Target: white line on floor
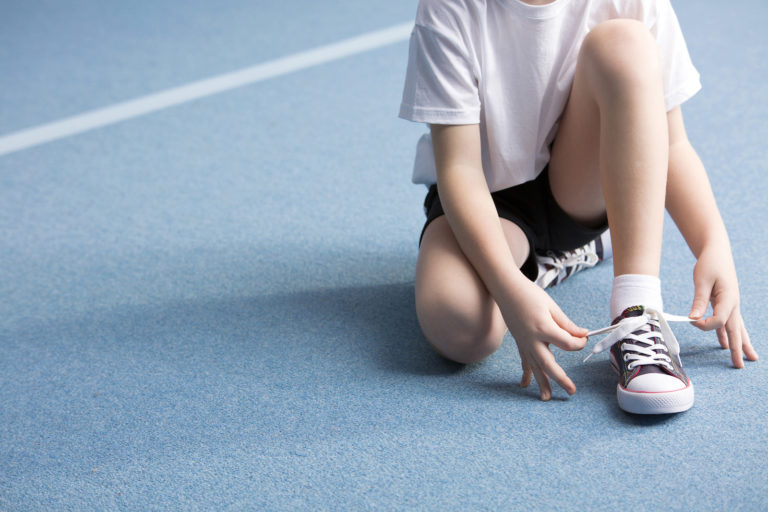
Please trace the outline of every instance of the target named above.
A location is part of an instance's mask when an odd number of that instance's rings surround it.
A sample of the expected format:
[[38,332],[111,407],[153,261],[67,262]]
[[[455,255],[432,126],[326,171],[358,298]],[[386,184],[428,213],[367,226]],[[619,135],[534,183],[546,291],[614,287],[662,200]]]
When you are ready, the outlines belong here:
[[0,156],[60,139],[181,104],[335,60],[405,40],[409,37],[413,24],[409,22],[400,24],[288,56],[236,71],[216,76],[84,113],[16,132],[0,137]]

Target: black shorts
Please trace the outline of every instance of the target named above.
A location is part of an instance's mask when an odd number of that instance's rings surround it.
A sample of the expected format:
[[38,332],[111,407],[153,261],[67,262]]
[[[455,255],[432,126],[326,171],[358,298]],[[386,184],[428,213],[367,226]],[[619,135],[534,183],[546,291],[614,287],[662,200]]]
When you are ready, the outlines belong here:
[[[588,228],[579,223],[562,210],[553,197],[548,178],[548,168],[545,168],[535,180],[495,192],[491,194],[499,216],[512,222],[521,228],[528,240],[531,251],[521,270],[530,280],[535,280],[538,272],[535,256],[536,252],[571,250],[584,245],[600,236],[608,227],[606,221],[602,227]],[[444,214],[436,184],[432,185],[427,194],[424,204],[427,219],[421,234],[422,238],[428,225],[434,220]]]

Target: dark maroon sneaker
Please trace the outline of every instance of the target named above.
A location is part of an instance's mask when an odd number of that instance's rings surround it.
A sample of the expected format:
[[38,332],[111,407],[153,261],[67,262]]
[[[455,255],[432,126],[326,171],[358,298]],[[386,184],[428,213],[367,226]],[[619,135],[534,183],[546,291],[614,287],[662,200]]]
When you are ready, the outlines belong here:
[[694,391],[692,383],[684,371],[679,356],[679,344],[666,321],[692,321],[685,317],[664,314],[658,311],[640,306],[628,308],[614,320],[610,328],[588,333],[591,335],[613,331],[594,347],[592,353],[602,352],[610,347],[610,361],[613,368],[618,374],[617,396],[619,405],[625,411],[638,414],[662,414],[682,412],[690,408],[694,401]]

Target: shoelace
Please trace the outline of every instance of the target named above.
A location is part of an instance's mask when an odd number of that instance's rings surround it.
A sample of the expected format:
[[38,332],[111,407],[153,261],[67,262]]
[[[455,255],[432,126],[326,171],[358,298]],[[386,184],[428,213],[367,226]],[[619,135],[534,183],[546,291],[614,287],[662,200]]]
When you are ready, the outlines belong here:
[[570,251],[557,252],[549,251],[544,255],[537,256],[537,263],[542,266],[550,266],[550,268],[536,278],[536,283],[542,288],[547,288],[553,284],[558,284],[574,273],[583,269],[593,267],[600,261],[594,247],[594,242]]
[[[611,332],[592,348],[591,353],[584,359],[585,363],[591,356],[609,349],[615,343],[621,340],[631,340],[635,343],[626,342],[622,344],[622,349],[625,353],[625,360],[629,362],[628,369],[643,365],[661,365],[672,370],[670,357],[665,353],[669,351],[674,356],[679,355],[679,345],[667,322],[692,322],[696,320],[686,317],[664,313],[647,307],[642,315],[634,317],[628,317],[611,326],[586,333],[588,337]],[[659,328],[660,332],[651,330],[651,325]],[[657,342],[654,338],[665,341],[666,345]]]

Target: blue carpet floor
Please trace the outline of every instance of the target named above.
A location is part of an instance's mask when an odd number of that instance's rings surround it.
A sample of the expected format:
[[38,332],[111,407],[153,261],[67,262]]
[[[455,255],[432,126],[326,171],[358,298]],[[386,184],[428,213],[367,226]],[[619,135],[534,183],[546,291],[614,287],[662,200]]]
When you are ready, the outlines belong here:
[[[539,402],[535,388],[521,389],[519,358],[511,338],[487,361],[467,368],[446,362],[429,351],[415,321],[412,283],[424,190],[408,183],[416,138],[425,128],[396,119],[408,45],[403,42],[26,150],[0,156],[0,510],[616,510],[765,510],[768,493],[768,374],[764,360],[735,371],[713,335],[685,325],[677,329],[683,360],[696,388],[696,406],[673,417],[637,417],[620,412],[615,403],[615,380],[604,355],[582,364],[583,353],[557,353],[558,360],[580,389],[572,398],[556,387],[551,403]],[[407,21],[415,14],[415,0],[363,3],[348,0],[276,2],[133,2],[119,6],[87,0],[67,2],[11,0],[0,5],[0,135]],[[768,4],[760,0],[734,2],[674,1],[705,88],[683,108],[689,134],[708,168],[731,237],[742,291],[743,313],[758,352],[766,359],[766,224],[768,109]],[[611,268],[605,265],[576,276],[551,292],[575,322],[593,329],[606,323]],[[670,221],[666,224],[662,279],[667,311],[686,314],[692,298],[692,257]]]

